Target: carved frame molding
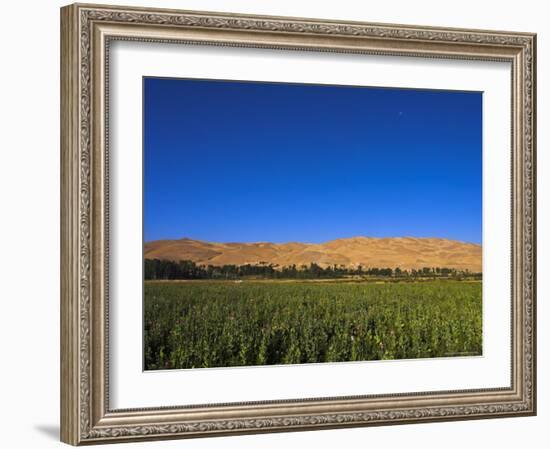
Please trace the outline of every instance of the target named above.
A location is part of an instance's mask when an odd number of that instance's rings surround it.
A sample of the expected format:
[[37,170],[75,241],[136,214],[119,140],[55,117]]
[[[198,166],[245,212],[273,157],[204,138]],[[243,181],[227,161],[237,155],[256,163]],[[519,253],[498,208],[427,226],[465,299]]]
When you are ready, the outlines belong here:
[[[66,443],[78,444],[298,430],[418,422],[528,415],[536,414],[536,326],[535,304],[536,248],[535,131],[536,38],[535,34],[346,22],[290,18],[74,4],[61,9],[61,164],[62,168],[61,329],[61,437]],[[135,410],[110,410],[108,404],[108,151],[108,58],[110,42],[115,39],[210,45],[429,57],[509,61],[512,66],[512,212],[512,387],[508,389],[479,390],[342,398],[307,398],[298,400]]]

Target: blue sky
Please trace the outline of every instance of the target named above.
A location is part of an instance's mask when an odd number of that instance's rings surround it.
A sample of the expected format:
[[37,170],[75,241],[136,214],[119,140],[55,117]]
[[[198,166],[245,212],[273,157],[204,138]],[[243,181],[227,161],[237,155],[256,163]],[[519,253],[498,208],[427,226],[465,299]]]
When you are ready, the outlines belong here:
[[481,244],[482,223],[482,93],[467,92],[203,80],[144,78],[144,240],[189,238],[221,242],[289,241],[318,242],[353,236],[388,237],[403,236],[448,238]]

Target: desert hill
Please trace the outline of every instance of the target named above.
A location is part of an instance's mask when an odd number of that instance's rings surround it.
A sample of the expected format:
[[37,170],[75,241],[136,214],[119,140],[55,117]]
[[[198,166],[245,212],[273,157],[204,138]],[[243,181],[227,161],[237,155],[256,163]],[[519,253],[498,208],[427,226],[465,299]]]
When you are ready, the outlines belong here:
[[144,243],[144,258],[149,259],[157,259],[177,261],[182,260],[191,260],[200,265],[209,265],[220,266],[228,264],[238,265],[267,263],[280,266],[317,264],[323,267],[335,265],[343,265],[347,267],[383,267],[407,269],[417,269],[425,267],[443,267],[478,272],[482,272],[482,246],[475,244],[439,238],[417,238],[409,237],[387,238],[352,237],[334,240],[318,244],[292,242],[288,243],[271,243],[267,242],[247,243],[216,243],[184,238],[177,240],[160,240]]

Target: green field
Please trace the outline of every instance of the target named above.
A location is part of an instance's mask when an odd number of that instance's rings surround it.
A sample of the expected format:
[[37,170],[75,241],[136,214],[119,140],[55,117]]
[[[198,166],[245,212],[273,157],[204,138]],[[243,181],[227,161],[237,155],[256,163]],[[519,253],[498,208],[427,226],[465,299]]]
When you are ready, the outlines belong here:
[[146,282],[144,289],[144,362],[147,370],[354,361],[440,357],[463,355],[480,355],[482,348],[482,295],[481,282],[440,280],[407,283],[279,281],[244,281],[240,283],[228,281]]

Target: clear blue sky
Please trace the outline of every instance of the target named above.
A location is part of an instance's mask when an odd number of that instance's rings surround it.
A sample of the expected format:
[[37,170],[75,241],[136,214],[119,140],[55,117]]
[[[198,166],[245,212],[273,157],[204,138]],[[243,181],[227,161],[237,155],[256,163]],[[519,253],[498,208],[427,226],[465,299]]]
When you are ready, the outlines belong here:
[[466,92],[202,80],[144,78],[144,240],[190,238],[221,242],[287,241],[318,242],[353,236],[390,237],[401,236],[438,237],[481,243],[482,189],[482,93]]

